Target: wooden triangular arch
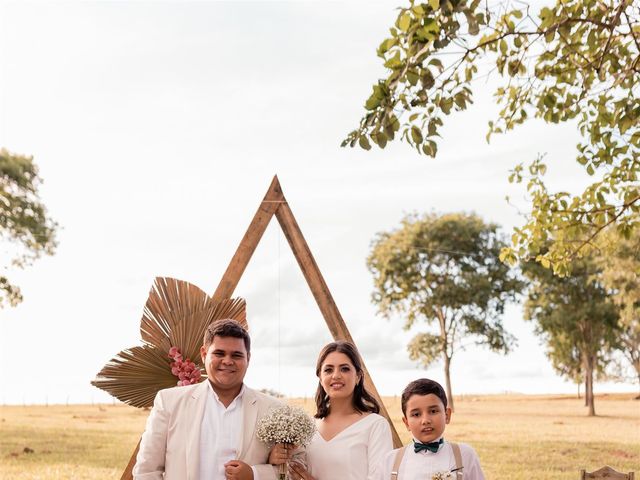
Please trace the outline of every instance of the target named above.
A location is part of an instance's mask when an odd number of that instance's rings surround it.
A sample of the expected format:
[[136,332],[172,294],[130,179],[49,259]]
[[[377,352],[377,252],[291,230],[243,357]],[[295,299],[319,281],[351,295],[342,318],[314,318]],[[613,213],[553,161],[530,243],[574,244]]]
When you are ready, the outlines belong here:
[[[231,297],[271,219],[275,215],[281,227],[311,291],[332,335],[335,340],[347,340],[355,344],[326,284],[282,191],[278,178],[274,176],[270,186],[225,272],[212,298],[216,301]],[[363,361],[366,388],[380,403],[381,413],[389,422],[393,438],[394,448],[399,448],[402,443],[377,390]],[[136,448],[120,480],[131,480],[138,448]]]

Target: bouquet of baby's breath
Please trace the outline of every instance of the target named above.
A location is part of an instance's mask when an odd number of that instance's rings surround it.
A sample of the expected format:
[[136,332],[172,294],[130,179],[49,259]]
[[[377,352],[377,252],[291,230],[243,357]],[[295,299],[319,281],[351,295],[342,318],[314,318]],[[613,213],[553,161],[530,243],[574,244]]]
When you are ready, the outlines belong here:
[[[290,446],[306,446],[311,440],[315,431],[315,423],[304,410],[298,407],[294,407],[287,405],[283,405],[272,410],[268,414],[261,418],[257,425],[256,434],[257,438],[262,442],[268,445],[272,445],[280,443]],[[288,465],[286,463],[279,466],[279,480],[284,480],[287,476]]]

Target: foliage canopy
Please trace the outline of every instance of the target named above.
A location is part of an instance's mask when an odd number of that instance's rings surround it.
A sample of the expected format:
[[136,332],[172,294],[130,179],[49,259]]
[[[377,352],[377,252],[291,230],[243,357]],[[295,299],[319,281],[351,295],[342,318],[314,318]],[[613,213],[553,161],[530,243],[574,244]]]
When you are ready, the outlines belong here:
[[[11,265],[22,269],[44,254],[52,255],[57,245],[56,238],[57,223],[48,216],[46,208],[39,198],[38,188],[42,182],[36,165],[31,157],[11,153],[5,149],[0,149],[0,240],[5,246],[8,254],[10,265],[4,265],[5,270]],[[22,295],[19,287],[11,283],[6,275],[0,275],[0,308],[6,304],[16,306],[22,299]]]
[[556,372],[573,381],[581,377],[585,382],[586,398],[590,415],[595,415],[595,408],[593,400],[593,376],[604,371],[610,354],[618,343],[618,311],[599,278],[601,272],[593,258],[585,257],[575,263],[571,275],[560,277],[536,263],[530,262],[524,266],[524,273],[531,281],[525,306],[524,318],[535,322],[535,332],[545,340],[547,347],[547,354]]
[[[620,331],[618,337],[618,349],[634,370],[635,378],[640,387],[640,229],[636,229],[628,239],[622,238],[615,232],[610,233],[615,237],[611,241],[612,248],[603,252],[599,259],[599,264],[602,271],[600,280],[609,293],[613,301],[619,307],[619,321]],[[618,379],[624,379],[628,378],[624,373],[626,369],[620,363],[617,367]]]
[[441,215],[406,216],[397,230],[379,233],[375,239],[367,263],[374,277],[373,301],[384,316],[404,315],[407,330],[418,320],[437,325],[437,333],[430,331],[419,333],[409,345],[410,357],[421,361],[426,367],[441,357],[444,362],[449,400],[452,398],[449,374],[449,365],[454,352],[463,346],[463,338],[470,337],[491,350],[506,353],[515,339],[504,330],[501,319],[506,304],[524,287],[515,273],[499,259],[499,253],[505,244],[497,231],[497,225],[485,223],[475,214],[449,214]]
[[[446,115],[466,109],[473,100],[473,82],[493,72],[501,82],[495,93],[500,112],[489,123],[487,137],[506,132],[532,118],[539,118],[549,123],[575,121],[581,137],[575,158],[593,180],[580,195],[548,191],[543,180],[547,167],[539,157],[528,165],[516,164],[510,175],[510,182],[526,182],[532,209],[523,227],[515,229],[511,247],[504,250],[503,258],[512,262],[533,257],[557,273],[566,274],[572,258],[589,250],[606,226],[613,225],[625,236],[640,223],[640,188],[638,184],[640,141],[638,122],[640,116],[640,7],[629,0],[559,0],[535,14],[525,2],[501,2],[492,4],[478,0],[431,0],[423,3],[411,0],[407,7],[401,8],[389,35],[376,50],[390,74],[377,82],[365,104],[366,111],[358,128],[350,133],[342,144],[370,149],[372,142],[382,148],[398,136],[421,153],[435,157],[440,130]],[[484,65],[488,62],[493,65],[488,74]],[[551,238],[552,244],[541,252]]]

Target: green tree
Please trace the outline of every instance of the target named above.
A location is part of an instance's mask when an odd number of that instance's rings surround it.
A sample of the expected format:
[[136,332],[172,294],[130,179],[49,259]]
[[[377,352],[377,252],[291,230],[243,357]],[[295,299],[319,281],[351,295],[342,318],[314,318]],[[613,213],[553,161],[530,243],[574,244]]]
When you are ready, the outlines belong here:
[[606,290],[599,280],[600,271],[591,257],[585,257],[574,262],[574,266],[570,275],[563,277],[556,276],[550,270],[531,262],[524,266],[523,272],[532,281],[525,304],[524,318],[536,322],[535,331],[547,344],[547,354],[555,370],[560,374],[571,380],[575,380],[577,374],[583,372],[585,387],[585,399],[589,416],[595,416],[593,389],[594,376],[604,372],[608,357],[616,345],[618,332],[618,310],[611,300]]
[[580,195],[548,191],[543,179],[547,167],[538,156],[530,165],[516,164],[510,176],[510,182],[526,182],[531,208],[524,225],[515,229],[511,247],[504,250],[503,258],[513,262],[534,257],[560,274],[568,273],[571,259],[586,253],[602,239],[601,232],[612,224],[625,236],[640,223],[640,188],[638,184],[640,140],[640,10],[631,0],[560,0],[534,14],[527,2],[488,2],[477,0],[432,0],[422,3],[412,0],[407,7],[401,8],[389,37],[382,41],[377,51],[389,73],[375,84],[365,106],[366,112],[358,128],[350,133],[342,144],[371,149],[371,141],[382,148],[398,136],[422,153],[434,157],[444,117],[455,111],[465,110],[472,102],[474,81],[490,74],[496,75],[500,84],[495,93],[500,112],[488,124],[487,140],[494,134],[504,133],[534,117],[549,123],[574,121],[581,135],[575,158],[593,180]]
[[[57,245],[55,236],[58,225],[47,214],[46,208],[39,198],[38,188],[42,181],[32,157],[15,154],[0,148],[0,238],[5,247],[10,265],[4,266],[5,270],[10,266],[21,268],[29,265],[43,254],[53,254]],[[22,295],[19,287],[11,283],[6,275],[0,275],[0,308],[7,304],[14,306],[22,301]]]
[[499,253],[504,244],[495,224],[485,224],[476,214],[460,214],[409,216],[403,219],[399,228],[393,231],[379,233],[374,240],[367,264],[374,278],[374,290],[372,298],[380,313],[389,318],[398,313],[405,317],[404,329],[408,329],[418,321],[437,326],[416,335],[409,345],[410,358],[420,361],[426,367],[438,359],[443,360],[447,393],[453,409],[453,400],[450,373],[451,360],[456,350],[464,347],[463,340],[469,337],[493,351],[507,353],[514,339],[503,327],[501,318],[506,304],[523,288],[523,283],[509,267],[499,260]]
[[[612,232],[611,249],[604,252],[600,259],[600,266],[602,270],[601,279],[602,284],[608,289],[614,302],[620,309],[619,319],[620,329],[618,340],[618,349],[635,372],[635,377],[640,387],[640,230],[635,230],[629,239],[622,237],[616,232]],[[619,366],[616,370],[618,379],[626,379],[623,366]]]

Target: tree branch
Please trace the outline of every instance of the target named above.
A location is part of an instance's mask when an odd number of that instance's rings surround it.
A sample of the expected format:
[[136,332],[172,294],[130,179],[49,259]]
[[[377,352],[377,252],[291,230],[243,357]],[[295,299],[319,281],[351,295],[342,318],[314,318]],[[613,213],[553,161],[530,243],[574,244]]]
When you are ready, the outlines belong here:
[[605,56],[608,50],[613,37],[613,30],[619,23],[622,12],[626,6],[628,0],[622,0],[619,6],[611,23],[608,27],[610,34],[603,50],[598,67],[595,69],[599,72],[603,64]]

